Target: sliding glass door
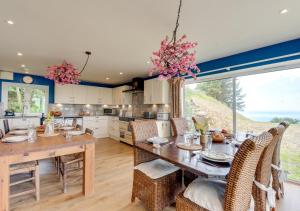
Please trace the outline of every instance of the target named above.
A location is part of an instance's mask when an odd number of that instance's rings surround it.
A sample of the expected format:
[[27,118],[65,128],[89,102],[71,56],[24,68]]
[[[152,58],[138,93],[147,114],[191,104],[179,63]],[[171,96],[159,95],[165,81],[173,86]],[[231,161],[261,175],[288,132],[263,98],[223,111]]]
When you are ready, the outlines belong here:
[[288,177],[291,180],[300,181],[300,82],[300,68],[286,70],[252,75],[242,76],[236,76],[232,78],[204,81],[185,85],[184,91],[185,95],[184,100],[184,114],[189,120],[192,116],[203,113],[206,114],[211,121],[211,128],[224,129],[237,133],[244,132],[248,132],[258,134],[278,125],[282,121],[288,122],[290,126],[285,133],[283,139],[281,147],[281,157],[283,168],[289,172]]

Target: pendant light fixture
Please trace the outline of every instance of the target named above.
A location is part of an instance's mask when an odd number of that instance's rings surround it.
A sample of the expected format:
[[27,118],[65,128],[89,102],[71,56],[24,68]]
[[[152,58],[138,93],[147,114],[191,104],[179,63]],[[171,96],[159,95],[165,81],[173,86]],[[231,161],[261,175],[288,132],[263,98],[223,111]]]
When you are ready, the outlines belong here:
[[86,61],[81,71],[79,72],[74,65],[64,60],[62,64],[60,65],[54,65],[47,68],[47,74],[44,76],[47,78],[54,81],[57,84],[65,85],[66,84],[79,84],[79,78],[86,67],[88,63],[91,53],[92,52],[88,51],[83,52],[87,55]]
[[200,70],[196,64],[196,51],[191,52],[191,50],[197,46],[197,42],[192,42],[186,41],[187,36],[183,35],[180,39],[177,40],[177,32],[179,25],[180,16],[182,5],[182,0],[179,0],[179,5],[178,9],[176,22],[175,27],[173,31],[171,40],[169,40],[168,36],[163,40],[161,42],[159,51],[153,52],[151,59],[154,67],[149,70],[149,75],[151,76],[156,73],[158,73],[160,79],[169,79],[174,77],[178,77],[183,78],[187,76],[191,76],[196,79],[196,74],[200,72]]

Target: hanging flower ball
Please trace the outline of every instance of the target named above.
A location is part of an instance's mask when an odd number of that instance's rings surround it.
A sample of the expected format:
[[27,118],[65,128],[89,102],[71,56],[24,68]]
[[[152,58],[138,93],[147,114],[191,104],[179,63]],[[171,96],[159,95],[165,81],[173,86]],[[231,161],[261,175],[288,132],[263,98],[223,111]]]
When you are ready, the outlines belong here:
[[151,57],[151,60],[154,66],[154,67],[149,70],[149,74],[151,77],[154,73],[158,72],[160,79],[169,79],[174,77],[178,77],[191,76],[195,79],[196,78],[196,74],[200,72],[200,69],[197,67],[196,62],[195,52],[189,52],[198,45],[196,42],[192,42],[184,41],[186,39],[186,35],[183,35],[180,39],[174,42],[168,40],[168,37],[161,41],[161,45],[159,50],[153,53],[153,57]]
[[55,83],[63,85],[66,84],[79,84],[79,80],[80,74],[77,70],[72,64],[65,61],[62,61],[64,62],[60,65],[54,65],[47,68],[47,73],[45,76],[45,78],[47,78],[51,80],[54,80]]

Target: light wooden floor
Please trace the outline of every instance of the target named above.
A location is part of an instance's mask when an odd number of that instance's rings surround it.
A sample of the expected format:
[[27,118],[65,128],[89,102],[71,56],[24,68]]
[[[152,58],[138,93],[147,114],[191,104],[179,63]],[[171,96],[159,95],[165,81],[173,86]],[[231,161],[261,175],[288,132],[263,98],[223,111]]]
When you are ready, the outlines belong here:
[[[137,199],[135,203],[131,204],[130,200],[131,196],[132,180],[133,155],[131,147],[110,139],[100,139],[96,144],[96,160],[95,164],[96,171],[95,186],[95,190],[94,194],[88,197],[81,196],[81,180],[78,181],[76,176],[72,177],[74,180],[68,187],[68,193],[63,195],[61,185],[53,167],[53,163],[46,160],[41,162],[41,198],[40,202],[36,202],[33,196],[24,196],[11,200],[11,210],[28,210],[32,211],[37,210],[53,210],[57,211],[62,210],[84,210],[90,211],[95,210],[116,211],[120,210],[125,211],[144,211],[143,205]],[[300,210],[300,186],[289,184],[286,185],[286,198],[280,202],[278,210],[286,210],[291,211],[296,210]],[[175,207],[168,207],[164,211],[174,211]]]

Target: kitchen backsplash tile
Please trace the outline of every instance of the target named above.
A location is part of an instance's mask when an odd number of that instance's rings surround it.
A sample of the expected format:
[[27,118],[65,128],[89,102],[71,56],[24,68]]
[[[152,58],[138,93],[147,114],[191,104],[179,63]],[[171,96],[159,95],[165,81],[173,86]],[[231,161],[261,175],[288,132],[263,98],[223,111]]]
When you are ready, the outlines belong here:
[[133,93],[132,96],[132,105],[115,106],[93,105],[84,105],[62,104],[49,104],[48,109],[49,111],[53,110],[54,111],[61,111],[63,116],[72,116],[79,115],[79,113],[83,111],[84,112],[88,113],[91,115],[103,115],[103,108],[107,107],[111,107],[120,109],[132,112],[132,116],[137,117],[142,117],[144,112],[170,112],[170,108],[169,105],[150,105],[144,104],[144,96],[142,92],[140,93]]

